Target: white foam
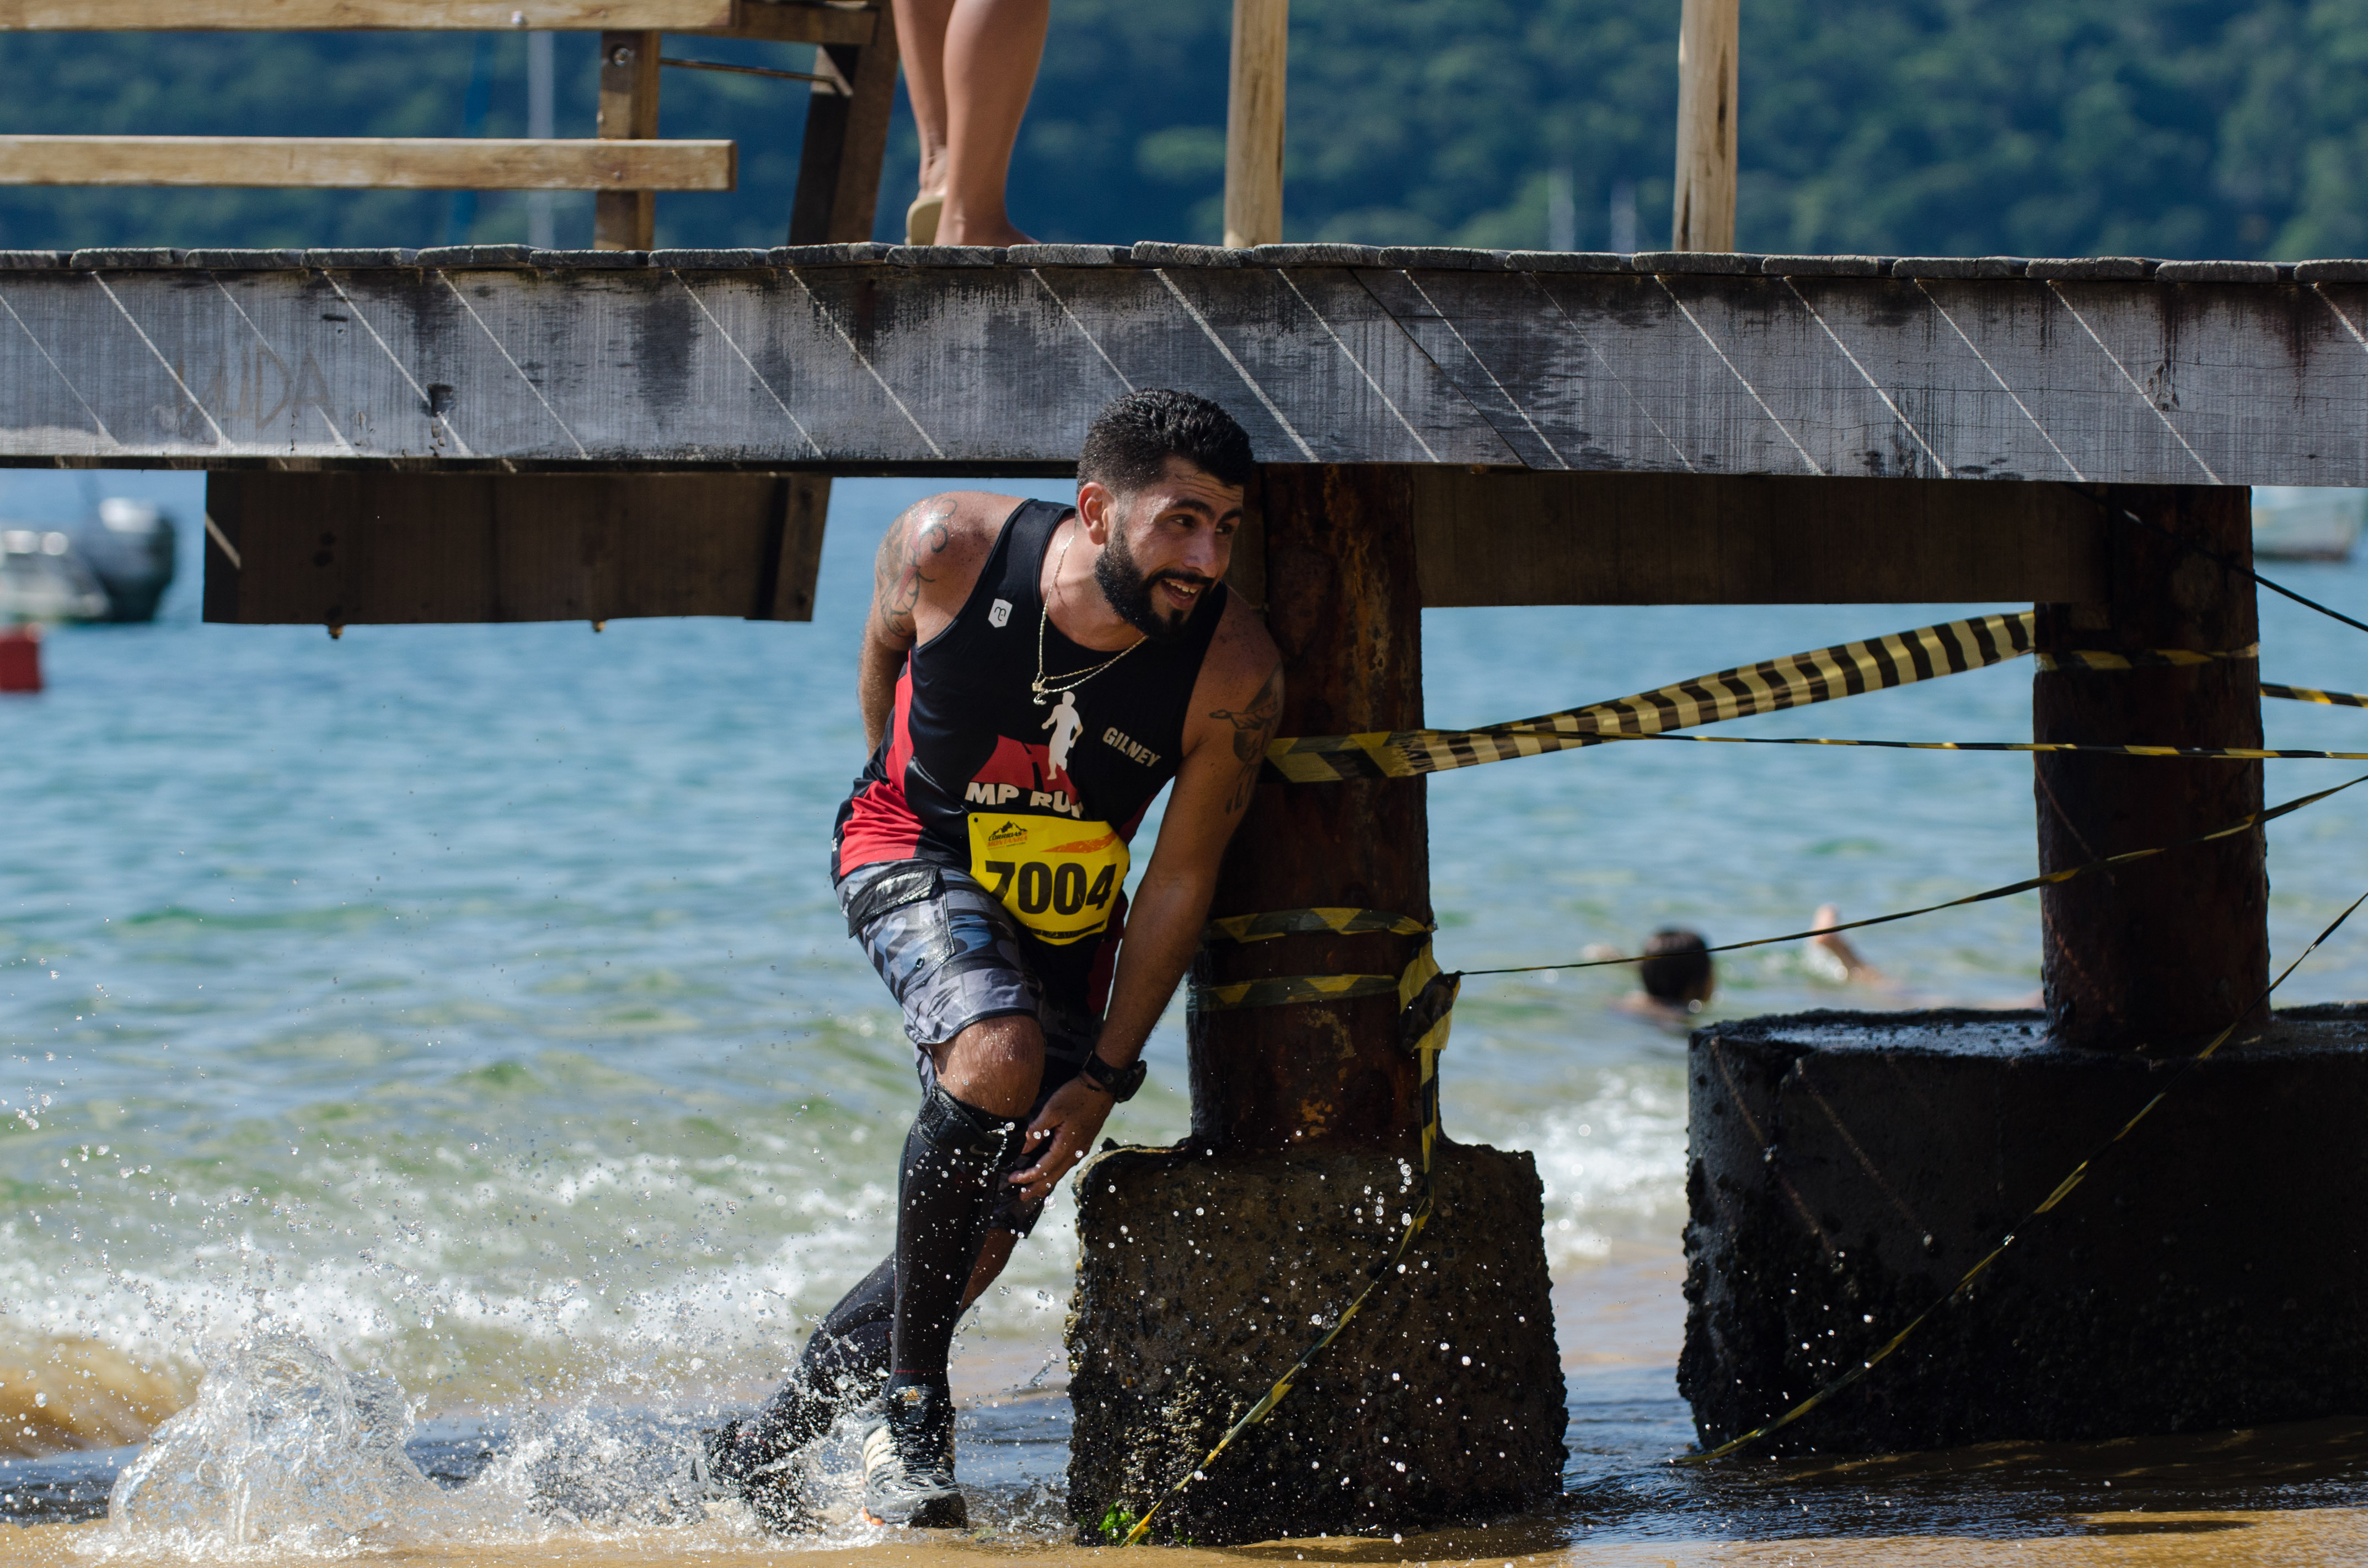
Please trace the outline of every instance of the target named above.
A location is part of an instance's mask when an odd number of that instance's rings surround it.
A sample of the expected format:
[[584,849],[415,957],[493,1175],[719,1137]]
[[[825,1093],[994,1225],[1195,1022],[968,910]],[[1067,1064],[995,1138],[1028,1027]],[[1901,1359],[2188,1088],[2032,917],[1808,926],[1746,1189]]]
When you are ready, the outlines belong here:
[[1602,1260],[1617,1239],[1666,1239],[1683,1221],[1686,1104],[1682,1075],[1650,1067],[1605,1069],[1576,1104],[1553,1111],[1502,1142],[1533,1151],[1543,1183],[1549,1267],[1557,1271]]
[[242,1339],[211,1370],[193,1405],[160,1425],[142,1454],[116,1479],[102,1539],[109,1546],[141,1552],[164,1548],[183,1558],[286,1553],[338,1553],[417,1539],[426,1521],[446,1513],[444,1496],[404,1452],[413,1421],[400,1387],[382,1376],[347,1373],[300,1335],[266,1331]]
[[82,1549],[103,1559],[212,1562],[349,1556],[430,1545],[494,1546],[563,1539],[586,1544],[632,1544],[651,1554],[693,1553],[762,1540],[769,1550],[838,1551],[882,1540],[855,1507],[860,1483],[848,1433],[837,1434],[807,1460],[806,1486],[815,1528],[791,1538],[765,1537],[746,1507],[709,1473],[699,1413],[676,1409],[658,1414],[586,1400],[524,1412],[480,1475],[455,1489],[437,1485],[404,1452],[414,1410],[400,1386],[381,1373],[347,1371],[316,1344],[281,1326],[247,1334],[215,1358],[194,1404],[159,1427],[141,1456],[117,1478],[106,1524]]

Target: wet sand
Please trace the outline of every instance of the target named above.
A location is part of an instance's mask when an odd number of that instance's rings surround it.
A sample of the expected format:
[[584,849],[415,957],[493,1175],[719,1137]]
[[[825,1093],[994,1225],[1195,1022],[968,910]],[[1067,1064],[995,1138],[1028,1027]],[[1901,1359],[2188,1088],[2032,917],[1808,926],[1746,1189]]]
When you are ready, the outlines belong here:
[[[1233,1568],[1269,1563],[1406,1565],[1409,1568],[1531,1568],[1534,1564],[1672,1565],[1909,1564],[1929,1568],[1998,1562],[2080,1568],[2167,1564],[2263,1568],[2351,1562],[2368,1559],[2368,1509],[2328,1508],[2272,1511],[2111,1512],[2076,1516],[2063,1522],[2070,1533],[1794,1538],[1766,1541],[1588,1542],[1561,1526],[1446,1530],[1395,1541],[1363,1539],[1282,1540],[1234,1549],[1141,1548],[1152,1568]],[[675,1531],[586,1538],[574,1535],[531,1545],[396,1547],[370,1550],[368,1560],[427,1568],[596,1568],[670,1559],[729,1568],[804,1568],[838,1560],[900,1568],[981,1568],[1014,1561],[1047,1568],[1090,1563],[1110,1568],[1119,1551],[934,1534],[918,1539],[887,1539],[869,1546],[798,1550],[716,1541],[691,1548]],[[173,1562],[173,1556],[120,1557],[105,1550],[95,1524],[0,1530],[0,1563],[35,1568],[69,1568],[96,1561]]]

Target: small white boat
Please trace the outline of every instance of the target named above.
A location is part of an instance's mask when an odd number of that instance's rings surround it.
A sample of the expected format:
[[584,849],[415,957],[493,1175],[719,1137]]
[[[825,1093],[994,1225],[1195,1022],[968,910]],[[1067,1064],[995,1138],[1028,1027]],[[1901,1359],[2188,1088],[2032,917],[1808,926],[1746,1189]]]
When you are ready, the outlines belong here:
[[175,576],[176,529],[171,519],[151,502],[125,497],[99,499],[91,516],[78,521],[53,525],[0,522],[0,627],[17,622],[139,622],[154,619],[161,597]]
[[51,623],[100,620],[109,617],[109,597],[91,570],[74,552],[73,540],[63,531],[0,525],[0,625],[28,621]]
[[2252,491],[2253,548],[2257,558],[2341,562],[2350,558],[2362,528],[2363,506],[2368,505],[2368,490],[2256,485]]
[[113,495],[98,501],[93,517],[65,529],[74,545],[73,553],[87,566],[110,601],[107,619],[119,622],[144,622],[154,619],[162,596],[175,578],[176,532],[173,520],[151,501]]

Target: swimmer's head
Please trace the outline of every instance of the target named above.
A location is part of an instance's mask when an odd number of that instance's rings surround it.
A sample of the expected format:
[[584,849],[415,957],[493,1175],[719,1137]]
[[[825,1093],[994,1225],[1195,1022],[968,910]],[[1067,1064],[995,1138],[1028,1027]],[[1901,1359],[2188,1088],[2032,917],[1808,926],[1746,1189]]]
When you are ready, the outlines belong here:
[[1640,981],[1646,994],[1657,1001],[1679,1007],[1708,1003],[1714,990],[1714,970],[1704,937],[1696,931],[1679,928],[1665,928],[1656,931],[1644,943],[1644,957],[1638,967]]

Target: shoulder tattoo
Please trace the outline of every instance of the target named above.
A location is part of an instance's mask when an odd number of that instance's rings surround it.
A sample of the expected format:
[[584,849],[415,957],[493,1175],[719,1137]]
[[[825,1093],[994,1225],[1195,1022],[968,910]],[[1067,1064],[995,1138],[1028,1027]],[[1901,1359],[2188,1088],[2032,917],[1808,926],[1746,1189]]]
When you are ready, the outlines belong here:
[[934,580],[923,567],[947,549],[955,508],[951,501],[938,500],[917,504],[897,518],[883,540],[875,562],[875,613],[883,631],[897,639],[910,640],[915,632],[914,612],[924,588]]
[[1239,767],[1226,809],[1229,814],[1243,811],[1252,796],[1268,747],[1279,722],[1282,684],[1281,664],[1271,671],[1249,707],[1243,710],[1212,710],[1209,717],[1232,725],[1233,748]]

